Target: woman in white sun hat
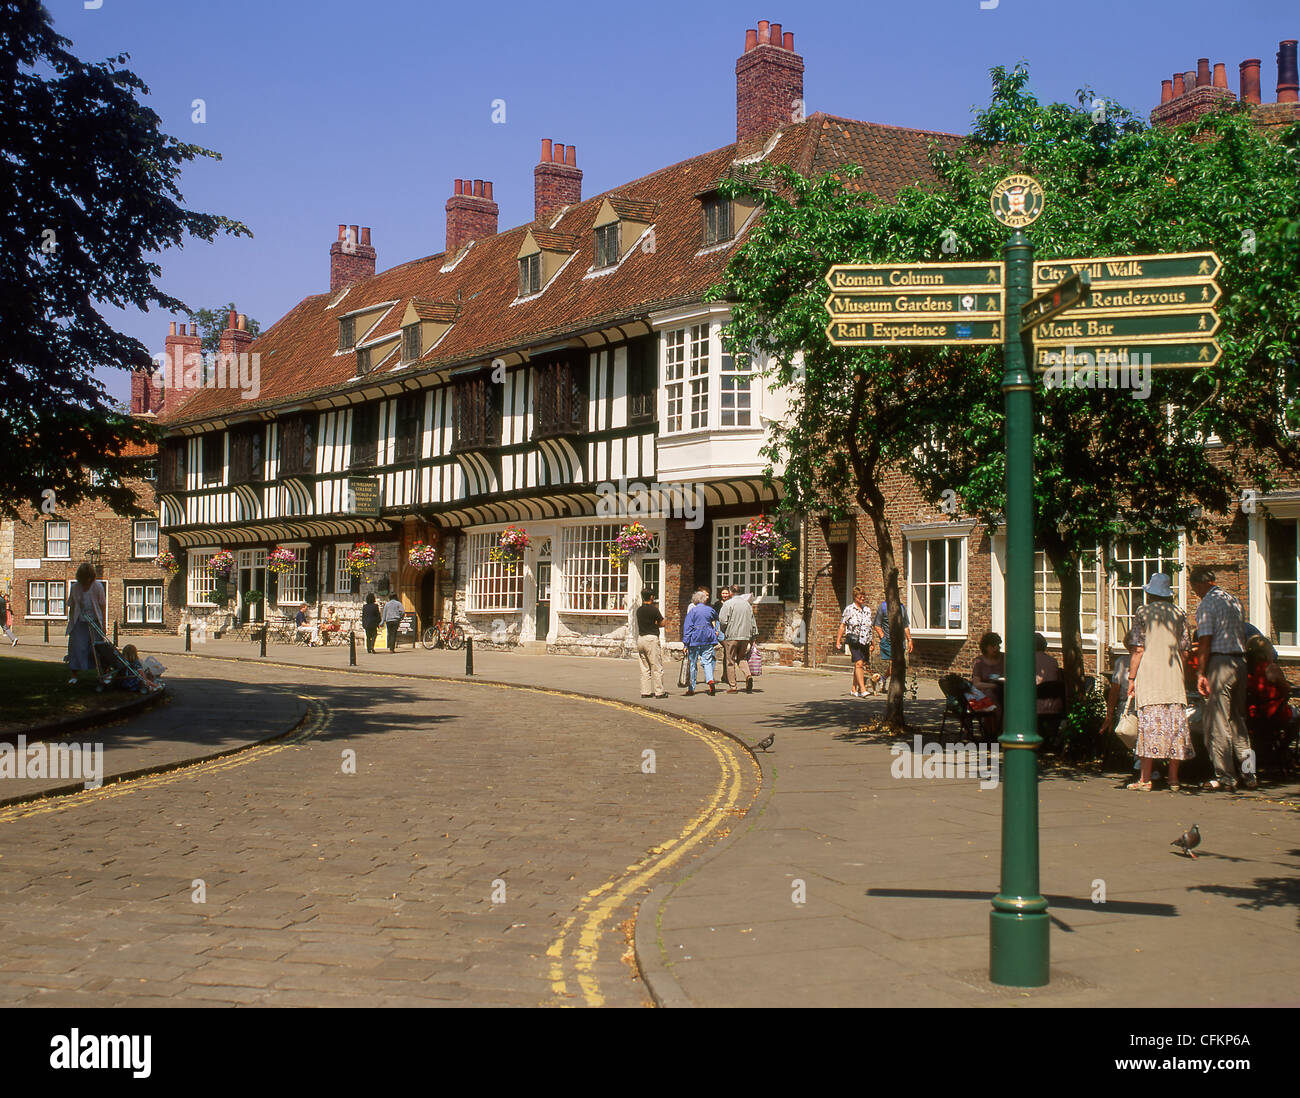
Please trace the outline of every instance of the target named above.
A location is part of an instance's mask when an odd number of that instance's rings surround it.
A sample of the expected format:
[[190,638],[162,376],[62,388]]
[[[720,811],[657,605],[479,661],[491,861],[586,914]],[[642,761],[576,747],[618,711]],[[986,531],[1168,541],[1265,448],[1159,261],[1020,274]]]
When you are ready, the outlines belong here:
[[1184,658],[1192,643],[1185,614],[1174,602],[1170,576],[1163,573],[1155,573],[1144,588],[1148,600],[1135,614],[1133,628],[1134,646],[1129,677],[1129,694],[1139,697],[1137,752],[1141,766],[1140,779],[1128,785],[1130,789],[1150,791],[1154,759],[1169,759],[1169,788],[1179,792],[1179,762],[1194,755],[1185,712]]

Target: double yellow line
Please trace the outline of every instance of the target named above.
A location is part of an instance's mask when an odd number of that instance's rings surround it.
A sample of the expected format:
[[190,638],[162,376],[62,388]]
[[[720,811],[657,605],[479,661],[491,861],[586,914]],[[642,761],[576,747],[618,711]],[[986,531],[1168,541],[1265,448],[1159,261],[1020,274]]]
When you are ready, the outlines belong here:
[[669,869],[711,837],[716,837],[726,821],[737,816],[743,787],[742,759],[758,771],[753,759],[743,754],[738,745],[724,736],[684,720],[661,716],[638,707],[620,706],[689,734],[711,748],[721,774],[708,803],[682,830],[679,835],[652,849],[646,857],[628,867],[624,874],[614,877],[585,896],[548,949],[552,990],[558,999],[572,999],[567,972],[571,967],[574,980],[587,1006],[600,1006],[605,1003],[595,969],[599,956],[602,928],[635,891],[645,888],[653,877]]
[[0,810],[0,823],[88,806],[108,799],[126,796],[136,792],[168,785],[184,779],[222,772],[263,759],[320,734],[328,726],[331,715],[328,705],[319,699],[300,695],[307,707],[307,717],[297,728],[286,736],[272,742],[234,750],[223,755],[153,774],[124,779],[96,788],[11,805]]

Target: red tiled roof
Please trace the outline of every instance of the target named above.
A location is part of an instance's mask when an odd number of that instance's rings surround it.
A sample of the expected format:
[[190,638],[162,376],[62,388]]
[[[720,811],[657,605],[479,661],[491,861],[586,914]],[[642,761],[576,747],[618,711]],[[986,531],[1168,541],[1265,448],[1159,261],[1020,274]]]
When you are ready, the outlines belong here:
[[[736,158],[759,155],[775,135],[765,134],[689,159],[585,200],[566,210],[550,228],[524,224],[477,242],[452,270],[441,270],[449,257],[442,253],[402,264],[355,284],[334,309],[328,308],[335,294],[309,295],[260,336],[248,349],[260,356],[260,399],[244,401],[235,389],[200,389],[170,419],[173,424],[226,415],[245,415],[265,407],[310,399],[345,385],[356,386],[354,354],[338,352],[338,315],[397,300],[383,327],[396,329],[410,299],[460,305],[454,324],[436,348],[418,363],[420,371],[481,360],[535,343],[549,341],[701,298],[720,278],[735,247],[703,249],[699,195],[732,172]],[[954,149],[961,139],[954,135],[871,124],[816,114],[783,130],[765,159],[814,175],[849,162],[861,164],[865,171],[855,187],[889,198],[909,184],[933,180],[926,151],[933,140]],[[613,272],[587,279],[593,260],[591,241],[594,222],[605,197],[641,212],[654,211],[655,249],[634,249]],[[542,294],[515,305],[519,277],[515,256],[530,229],[538,243],[578,251]],[[376,368],[368,378],[387,374]]]

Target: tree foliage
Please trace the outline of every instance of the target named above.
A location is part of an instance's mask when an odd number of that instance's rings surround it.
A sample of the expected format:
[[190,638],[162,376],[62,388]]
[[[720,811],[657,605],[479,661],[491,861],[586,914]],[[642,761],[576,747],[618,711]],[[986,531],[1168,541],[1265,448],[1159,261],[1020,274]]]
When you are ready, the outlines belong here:
[[178,183],[182,165],[200,155],[220,159],[217,153],[163,134],[158,116],[139,101],[149,88],[124,66],[126,54],[96,63],[84,63],[68,51],[71,42],[54,32],[48,11],[34,0],[0,5],[0,203],[7,212],[0,224],[0,300],[4,337],[0,344],[0,430],[6,438],[6,460],[0,468],[0,511],[13,516],[24,501],[39,505],[47,488],[54,491],[60,509],[91,497],[123,511],[132,510],[132,497],[120,478],[142,472],[141,459],[123,456],[128,444],[148,441],[149,428],[118,413],[94,371],[99,367],[126,370],[151,363],[143,343],[114,330],[99,314],[98,305],[184,311],[185,305],[156,287],[161,270],[155,254],[190,237],[210,241],[219,233],[252,235],[239,221],[184,209]]
[[[238,312],[233,302],[214,308],[200,308],[189,313],[189,319],[194,322],[201,337],[201,351],[206,352],[218,352],[221,332],[226,329],[231,311]],[[256,338],[261,332],[260,323],[252,317],[246,317],[247,330]]]
[[788,168],[768,168],[724,188],[764,198],[766,214],[730,265],[717,295],[733,300],[732,338],[770,353],[774,380],[793,386],[792,416],[771,438],[767,453],[782,472],[792,505],[816,510],[855,497],[884,533],[870,507],[883,497],[891,474],[907,472],[935,504],[951,489],[963,510],[995,529],[1005,505],[1001,349],[838,349],[825,336],[825,274],[831,263],[997,259],[1007,234],[988,213],[993,184],[1013,171],[1030,171],[1046,190],[1046,210],[1029,231],[1039,259],[1216,250],[1222,260],[1222,363],[1200,370],[1155,370],[1149,399],[1135,399],[1129,390],[1036,387],[1035,488],[1036,538],[1062,582],[1067,678],[1077,685],[1082,669],[1078,616],[1080,563],[1124,538],[1167,545],[1181,530],[1200,540],[1231,523],[1239,486],[1269,490],[1286,471],[1300,467],[1300,450],[1290,429],[1297,388],[1300,246],[1300,125],[1275,138],[1259,132],[1244,107],[1230,107],[1178,128],[1150,127],[1111,102],[1099,118],[1090,89],[1078,92],[1079,105],[1041,104],[1026,90],[1028,70],[992,69],[992,96],[960,149],[930,151],[936,181],[904,190],[889,200],[858,191],[853,167],[809,181]]

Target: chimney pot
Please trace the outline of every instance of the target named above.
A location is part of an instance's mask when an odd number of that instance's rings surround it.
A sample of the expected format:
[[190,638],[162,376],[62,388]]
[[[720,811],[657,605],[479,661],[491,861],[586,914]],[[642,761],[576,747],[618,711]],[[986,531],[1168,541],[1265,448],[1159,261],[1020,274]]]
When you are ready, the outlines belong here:
[[1184,73],[1184,84],[1185,92],[1191,92],[1196,87],[1196,74],[1194,70],[1189,70]]
[[780,48],[782,43],[781,23],[771,23],[769,43]]
[[346,226],[341,223],[338,227],[338,235],[337,239],[340,241],[344,240],[346,232]]
[[173,336],[177,335],[177,325],[175,321],[171,321],[170,324],[170,329],[169,334]]
[[757,37],[759,45],[770,43],[770,24],[768,20],[760,20],[758,24],[757,33]]
[[1210,86],[1211,81],[1210,63],[1208,58],[1200,58],[1197,62],[1196,87]]
[[552,159],[552,139],[542,139],[541,144],[541,153],[539,162],[544,163],[549,163]]
[[576,167],[576,146],[570,145],[566,146],[565,155],[565,164],[571,167]]
[[228,312],[228,320],[227,329],[235,329],[237,316],[236,312],[233,309]]
[[1166,79],[1161,81],[1161,94],[1160,103],[1163,104],[1171,101],[1173,97],[1172,84],[1171,80]]
[[1179,98],[1185,93],[1184,80],[1183,74],[1179,73],[1175,73],[1172,78],[1172,93],[1174,98]]
[[757,31],[754,29],[747,29],[744,52],[748,53],[757,46]]
[[472,195],[476,197],[482,197],[482,180],[480,179],[473,180]]
[[1246,103],[1257,104],[1261,103],[1260,78],[1261,59],[1248,59],[1241,62],[1239,66],[1240,82],[1240,101]]
[[1213,86],[1217,88],[1227,89],[1226,66],[1224,63],[1215,63],[1213,70]]
[[565,162],[565,145],[557,142],[553,147],[553,152],[552,161],[561,164]]
[[460,195],[463,193],[463,181],[457,178],[454,182],[454,195]]
[[351,243],[354,244],[358,243],[359,239],[359,227],[356,225],[352,225],[348,228],[350,234],[348,238]]
[[361,230],[361,238],[360,243],[365,246],[371,246],[370,232],[371,233],[370,227],[365,227],[363,226]]
[[1280,41],[1276,57],[1278,68],[1277,93],[1277,102],[1300,102],[1300,74],[1297,67],[1297,53],[1298,39]]
[[[179,326],[179,334],[183,336],[187,336],[187,324],[182,322]],[[197,322],[194,325],[194,334],[198,335],[197,326]]]
[[243,331],[247,330],[246,314],[238,314],[237,321],[237,326],[238,330]]
[[783,47],[785,50],[793,52],[794,48],[794,36],[793,32],[784,32],[783,37]]
[[484,181],[484,197],[490,201],[493,200],[493,181]]

